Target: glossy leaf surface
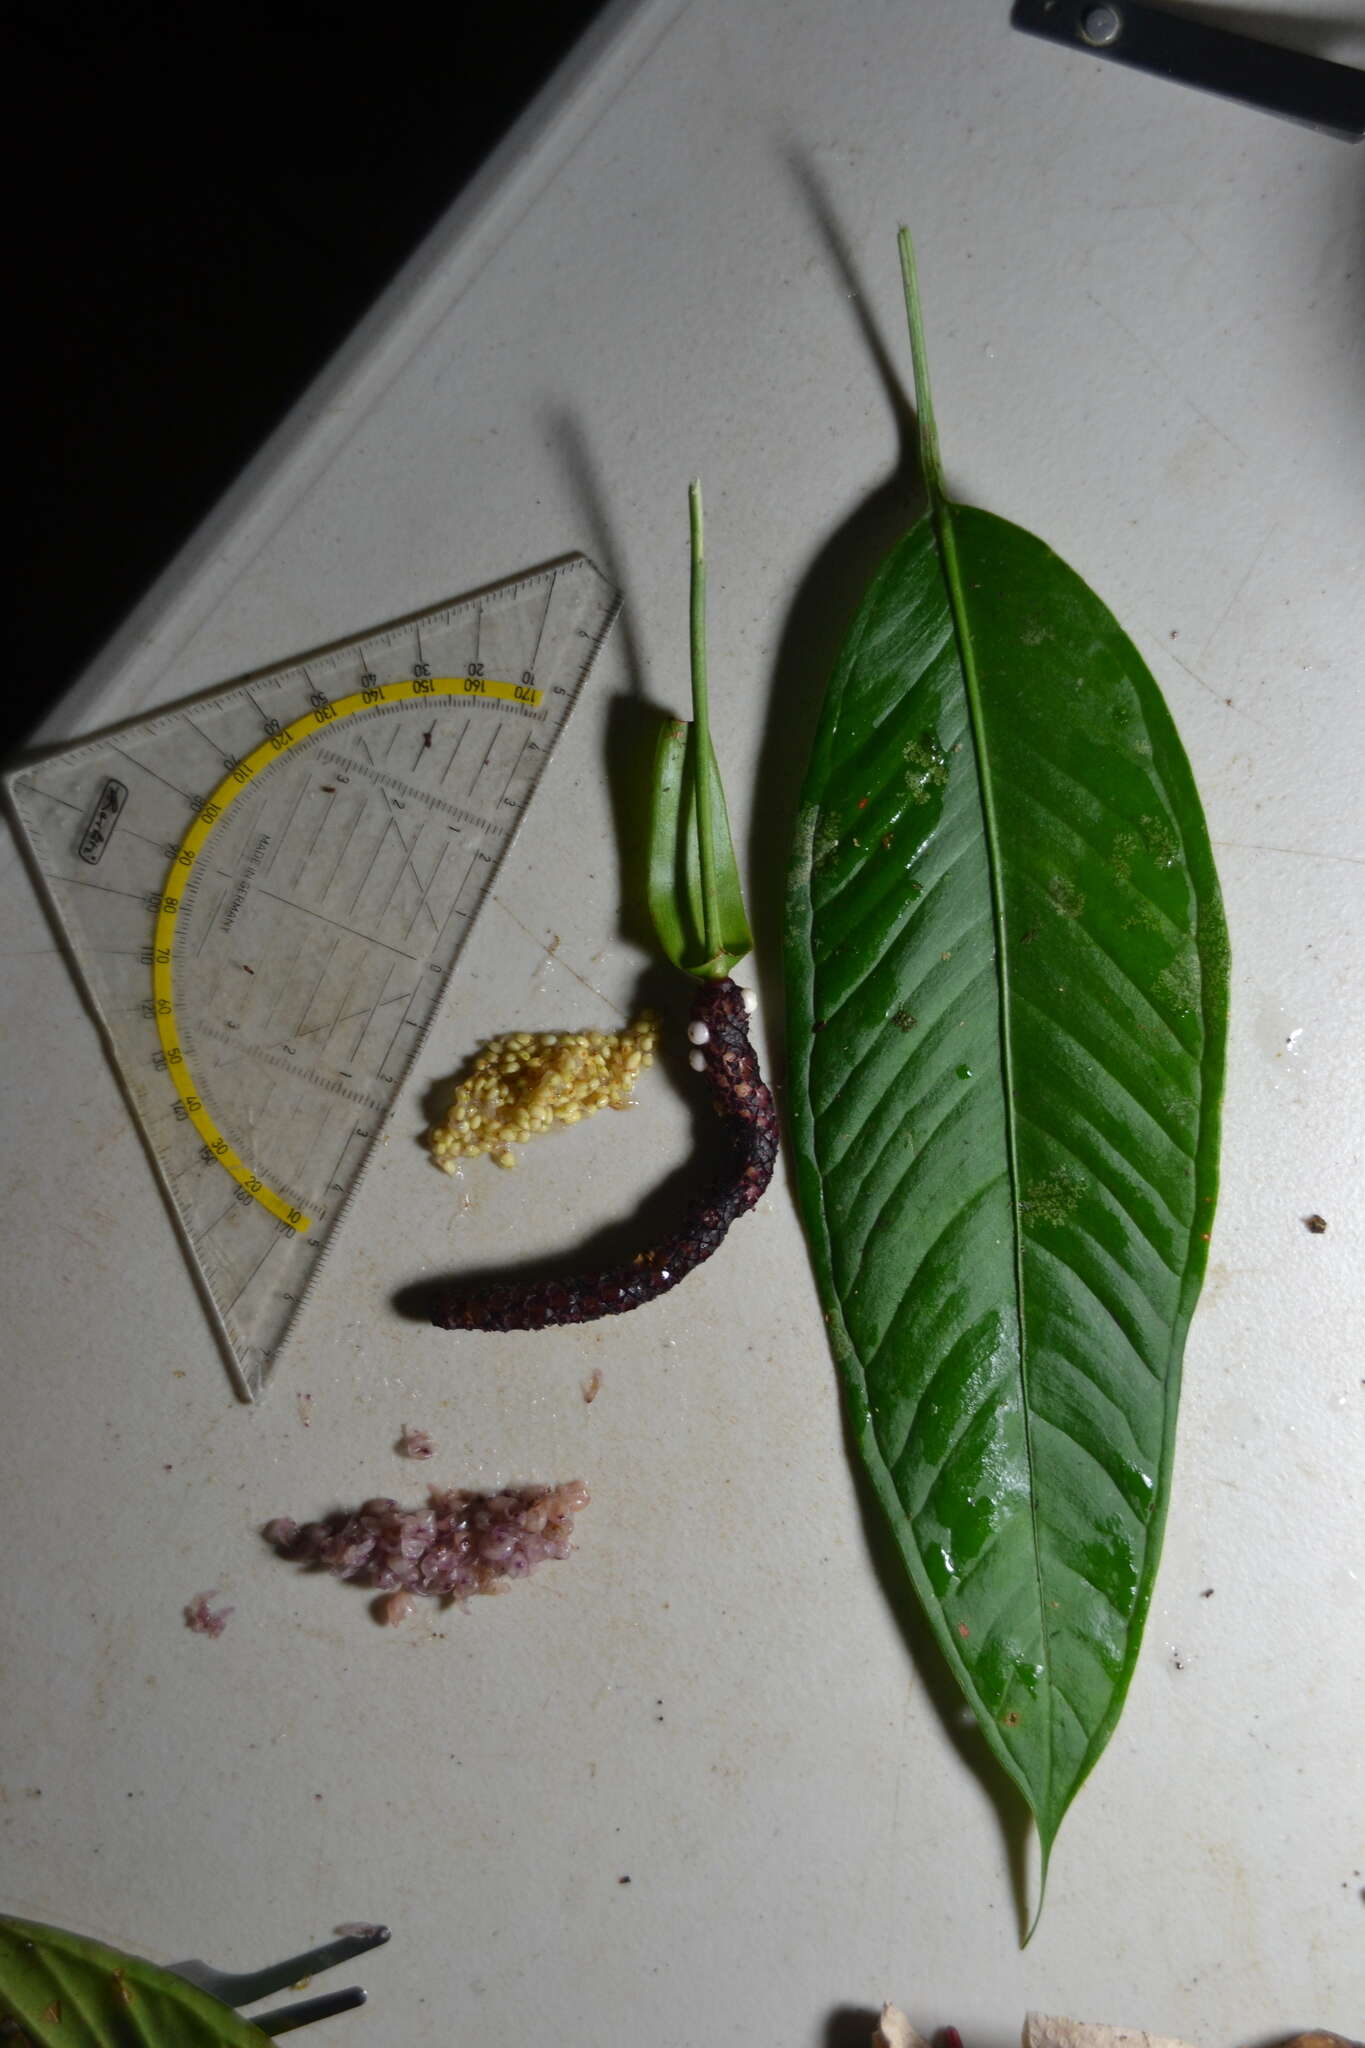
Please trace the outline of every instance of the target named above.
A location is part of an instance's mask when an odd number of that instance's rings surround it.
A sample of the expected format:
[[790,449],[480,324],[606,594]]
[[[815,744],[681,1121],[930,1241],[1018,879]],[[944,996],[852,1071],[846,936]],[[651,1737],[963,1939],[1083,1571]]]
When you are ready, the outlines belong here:
[[1044,1849],[1114,1726],[1128,1685],[1152,1588],[1167,1501],[1183,1341],[1203,1273],[1214,1205],[1228,953],[1214,866],[1191,772],[1156,684],[1108,610],[1036,537],[989,514],[948,504],[931,468],[931,511],[893,550],[867,593],[830,686],[800,814],[786,931],[791,1095],[802,1209],[857,1445],[940,1645],[997,1755],[1033,1808]]
[[269,2048],[270,2037],[211,1995],[157,1966],[61,1929],[0,1917],[0,2021],[15,2021],[35,2048],[173,2048]]

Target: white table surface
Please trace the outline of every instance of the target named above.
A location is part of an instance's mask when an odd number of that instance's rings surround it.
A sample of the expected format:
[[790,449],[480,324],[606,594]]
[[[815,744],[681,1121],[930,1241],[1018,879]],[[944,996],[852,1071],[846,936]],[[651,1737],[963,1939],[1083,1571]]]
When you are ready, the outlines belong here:
[[[1231,2045],[1317,2024],[1358,2032],[1365,2013],[1363,1655],[1362,745],[1365,741],[1365,151],[1011,33],[1003,0],[660,0],[616,13],[420,255],[51,725],[70,736],[579,547],[622,582],[629,611],[605,653],[272,1390],[255,1409],[234,1400],[125,1106],[12,845],[4,847],[4,1383],[0,1899],[151,1954],[250,1966],[359,1917],[389,1921],[394,1943],[362,1966],[373,2004],[308,2036],[328,2044],[738,2042],[840,2048],[885,1996],[980,2048],[1004,2048],[1028,2005]],[[1169,1532],[1145,1645],[1120,1729],[1061,1833],[1042,1929],[1021,1954],[1000,1811],[941,1723],[937,1674],[914,1658],[872,1571],[787,1174],[709,1267],[649,1312],[578,1332],[458,1339],[399,1320],[388,1291],[417,1273],[556,1244],[624,1209],[687,1150],[682,1097],[656,1072],[629,1121],[608,1117],[532,1152],[516,1175],[469,1169],[464,1210],[419,1147],[421,1092],[493,1030],[613,1021],[648,957],[622,907],[605,750],[641,702],[685,706],[686,478],[707,483],[714,725],[762,921],[763,1033],[777,1044],[772,886],[797,762],[779,741],[758,761],[771,706],[816,690],[867,569],[905,516],[898,422],[866,326],[906,375],[893,230],[916,227],[947,468],[955,491],[1043,534],[1115,607],[1165,688],[1203,790],[1236,949],[1222,1206],[1191,1344]],[[575,1556],[502,1599],[380,1631],[357,1590],[282,1567],[255,1533],[264,1517],[422,1487],[391,1447],[405,1421],[431,1429],[450,1484],[583,1476],[594,1491]],[[182,1603],[212,1585],[238,1610],[221,1641],[186,1633]],[[1315,44],[1360,63],[1360,35]]]

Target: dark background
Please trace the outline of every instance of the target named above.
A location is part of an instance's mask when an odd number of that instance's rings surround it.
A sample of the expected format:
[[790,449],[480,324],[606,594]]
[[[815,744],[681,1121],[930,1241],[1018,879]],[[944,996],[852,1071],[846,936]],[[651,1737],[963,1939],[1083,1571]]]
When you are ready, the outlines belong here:
[[18,620],[9,627],[12,687],[0,695],[0,754],[22,739],[102,645],[602,8],[602,0],[562,0],[552,7],[451,3],[430,11],[403,6],[286,5],[195,10],[107,1],[103,6],[18,5],[4,10],[11,253],[10,330],[21,356],[10,409],[9,480],[20,532],[13,553]]

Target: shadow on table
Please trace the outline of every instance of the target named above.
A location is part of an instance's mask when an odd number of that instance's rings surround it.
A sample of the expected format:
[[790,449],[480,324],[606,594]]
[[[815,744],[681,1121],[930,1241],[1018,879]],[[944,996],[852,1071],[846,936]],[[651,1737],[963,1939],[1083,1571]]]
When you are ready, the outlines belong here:
[[821,2040],[821,2048],[868,2048],[880,2017],[879,2009],[845,2006],[837,2007],[829,2016]]
[[[608,704],[605,760],[620,878],[617,924],[618,936],[657,956],[658,943],[648,911],[645,890],[651,782],[659,735],[670,709],[649,699],[645,678],[645,664],[628,598],[614,629],[621,641],[628,686]],[[565,408],[554,408],[546,415],[545,430],[581,517],[585,550],[617,589],[623,589],[622,557],[609,504],[609,494],[581,420]]]

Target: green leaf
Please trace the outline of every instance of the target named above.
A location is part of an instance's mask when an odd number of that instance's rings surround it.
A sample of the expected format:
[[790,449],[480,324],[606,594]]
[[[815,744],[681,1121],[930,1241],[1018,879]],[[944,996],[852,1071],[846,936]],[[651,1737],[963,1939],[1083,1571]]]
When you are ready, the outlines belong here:
[[0,1916],[0,2020],[15,2021],[34,2048],[269,2048],[270,2037],[217,1999],[164,1969],[61,1929]]
[[1040,540],[989,513],[953,505],[941,492],[912,264],[906,266],[931,511],[895,547],[867,592],[830,685],[800,810],[786,936],[791,1098],[802,1209],[857,1446],[939,1643],[993,1750],[1034,1811],[1046,1860],[1060,1820],[1116,1724],[1137,1655],[1165,1522],[1183,1343],[1203,1274],[1215,1197],[1229,956],[1214,865],[1192,774],[1155,681],[1106,607]]
[[651,916],[667,959],[696,978],[724,978],[752,948],[723,790],[709,730],[705,619],[705,568],[700,484],[690,486],[691,574],[690,626],[693,721],[669,720],[660,735],[654,768],[647,873],[647,892]]
[[719,850],[715,865],[719,947],[709,951],[704,919],[696,799],[696,728],[686,721],[668,720],[661,731],[656,753],[651,807],[648,876],[648,904],[664,954],[674,965],[699,978],[724,977],[752,948],[731,838],[725,799],[713,753],[709,755],[712,843]]

